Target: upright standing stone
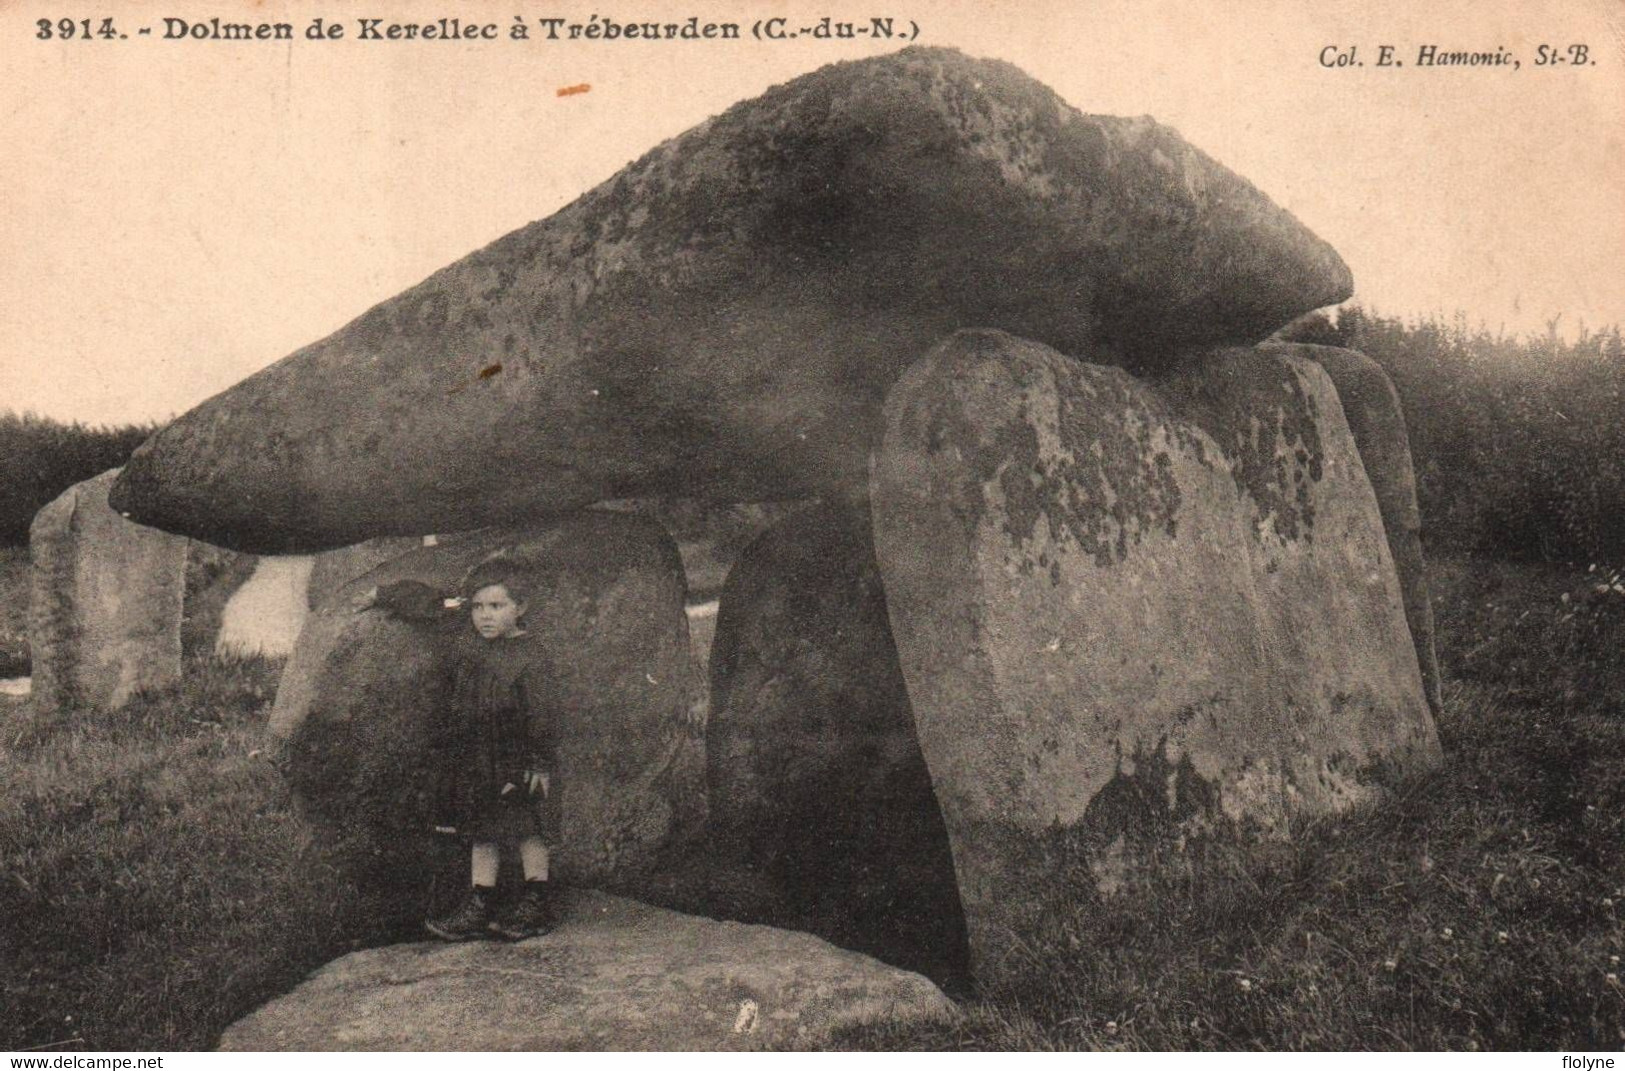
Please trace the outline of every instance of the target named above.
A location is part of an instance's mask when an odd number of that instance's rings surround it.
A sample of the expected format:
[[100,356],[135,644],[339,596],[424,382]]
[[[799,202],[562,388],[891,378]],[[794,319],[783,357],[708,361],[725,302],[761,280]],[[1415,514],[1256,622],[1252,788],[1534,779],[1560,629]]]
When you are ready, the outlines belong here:
[[410,579],[452,593],[473,566],[495,555],[507,556],[540,587],[524,620],[538,657],[559,684],[557,737],[561,840],[556,858],[565,879],[609,884],[632,880],[703,821],[703,742],[690,713],[696,688],[684,616],[684,581],[675,547],[660,525],[640,516],[592,511],[523,532],[488,531],[412,551],[357,579],[313,610],[282,677],[269,724],[294,788],[317,818],[372,837],[381,850],[397,846],[427,827],[419,796],[438,757],[427,751],[427,732],[446,661],[470,626],[464,614],[427,624],[398,620],[379,611],[353,613],[350,601],[367,587]]
[[1404,598],[1407,620],[1417,654],[1430,707],[1436,716],[1442,711],[1441,680],[1436,651],[1434,621],[1422,537],[1415,478],[1406,425],[1398,393],[1382,366],[1362,353],[1334,347],[1302,344],[1266,347],[1273,352],[1283,352],[1317,362],[1333,380],[1364,467],[1376,495]]
[[874,556],[867,506],[833,502],[808,508],[781,521],[744,549],[721,594],[711,664],[711,712],[706,734],[711,837],[721,855],[771,877],[783,897],[821,936],[933,974],[963,970],[965,936],[947,836],[919,747]]
[[1134,886],[1155,867],[1187,867],[1208,837],[1282,836],[1292,815],[1334,812],[1373,795],[1380,771],[1431,760],[1439,750],[1379,513],[1331,382],[1317,366],[1287,354],[1249,350],[1186,354],[1186,367],[1152,385],[995,331],[959,332],[910,369],[887,401],[888,431],[875,467],[873,505],[877,555],[925,756],[947,821],[979,979],[997,984],[1029,977],[1082,902]]
[[70,704],[95,709],[113,709],[124,705],[138,690],[162,688],[179,681],[181,662],[180,630],[187,540],[127,521],[108,507],[107,494],[119,471],[112,470],[68,489],[35,515],[29,536],[32,564],[30,626],[34,703],[42,709]]
[[419,549],[424,545],[423,537],[377,538],[315,555],[307,589],[307,602],[311,609],[337,594],[345,585],[388,562]]

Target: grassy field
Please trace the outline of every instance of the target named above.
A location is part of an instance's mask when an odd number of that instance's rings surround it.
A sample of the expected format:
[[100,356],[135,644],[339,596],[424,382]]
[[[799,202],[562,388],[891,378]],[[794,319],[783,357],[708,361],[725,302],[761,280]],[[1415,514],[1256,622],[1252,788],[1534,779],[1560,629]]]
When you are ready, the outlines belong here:
[[345,882],[340,861],[318,844],[293,808],[279,776],[259,755],[262,729],[274,688],[274,667],[258,659],[233,662],[210,659],[190,663],[183,688],[135,700],[116,715],[41,723],[13,705],[0,716],[0,902],[7,904],[0,931],[0,1048],[56,1047],[101,1049],[186,1050],[209,1047],[229,1022],[345,950],[390,939],[406,925],[390,904]]
[[[1069,922],[1068,953],[1040,987],[968,1000],[960,1022],[923,1027],[872,1026],[843,1039],[853,1048],[1442,1049],[1615,1049],[1625,1042],[1625,998],[1618,961],[1625,952],[1625,678],[1616,654],[1625,641],[1625,590],[1606,569],[1438,562],[1437,600],[1449,711],[1440,727],[1448,756],[1442,768],[1408,782],[1385,807],[1307,826],[1291,845],[1131,903],[1096,905]],[[361,945],[415,938],[416,923],[386,897],[346,881],[348,861],[303,823],[275,772],[257,755],[275,669],[262,661],[197,660],[180,689],[140,699],[115,716],[37,721],[11,705],[0,712],[0,955],[0,1048],[194,1049],[211,1047],[224,1027],[329,959]]]

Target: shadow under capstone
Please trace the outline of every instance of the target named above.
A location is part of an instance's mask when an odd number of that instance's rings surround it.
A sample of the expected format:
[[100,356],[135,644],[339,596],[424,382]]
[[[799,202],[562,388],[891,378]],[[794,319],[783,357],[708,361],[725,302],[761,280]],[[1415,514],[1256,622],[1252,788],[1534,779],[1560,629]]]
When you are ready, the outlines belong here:
[[691,863],[682,881],[695,911],[723,907],[738,918],[801,929],[960,989],[969,984],[967,937],[945,828],[914,730],[913,717],[890,630],[865,504],[833,499],[798,512],[767,530],[741,553],[721,593],[710,663],[711,703],[706,742],[709,819],[700,868]]

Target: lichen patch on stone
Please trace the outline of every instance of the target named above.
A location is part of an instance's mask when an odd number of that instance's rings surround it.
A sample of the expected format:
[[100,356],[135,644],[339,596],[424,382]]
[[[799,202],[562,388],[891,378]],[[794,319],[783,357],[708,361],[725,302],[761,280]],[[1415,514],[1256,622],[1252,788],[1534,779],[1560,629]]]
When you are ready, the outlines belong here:
[[[992,500],[999,505],[1000,527],[1017,552],[1030,551],[1035,561],[1043,555],[1033,544],[1042,520],[1051,546],[1074,545],[1098,566],[1107,567],[1124,560],[1132,547],[1153,531],[1175,538],[1182,498],[1170,451],[1195,449],[1193,433],[1173,419],[1159,399],[1119,369],[1082,365],[1046,351],[1027,352],[1002,366],[1005,376],[990,375],[979,354],[998,337],[962,341],[953,395],[939,399],[927,428],[926,447],[934,456],[955,448],[966,462],[957,498],[980,516]],[[1031,400],[1034,391],[1056,399],[1052,423],[1043,421]],[[1052,553],[1038,562],[1058,587],[1062,572]],[[996,409],[1001,417],[995,422],[973,420],[971,410]],[[987,396],[1009,391],[1000,408]],[[980,375],[968,374],[966,365],[975,365]]]

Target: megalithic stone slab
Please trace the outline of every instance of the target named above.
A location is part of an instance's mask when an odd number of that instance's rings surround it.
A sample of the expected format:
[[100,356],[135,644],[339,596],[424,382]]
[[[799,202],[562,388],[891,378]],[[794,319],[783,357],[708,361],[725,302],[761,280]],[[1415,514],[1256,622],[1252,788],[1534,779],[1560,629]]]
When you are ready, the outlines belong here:
[[939,49],[916,49],[827,67],[744,102],[655,149],[553,216],[507,235],[170,423],[130,460],[114,502],[141,522],[257,553],[320,550],[377,536],[507,525],[609,499],[653,493],[729,501],[772,500],[863,486],[885,391],[913,356],[956,327],[1000,327],[1072,352],[1135,348],[1154,357],[1173,343],[1256,341],[1303,312],[1346,298],[1352,282],[1338,255],[1248,183],[1150,119],[1084,116],[1015,67]]
[[721,593],[711,664],[711,709],[706,731],[710,841],[717,856],[772,878],[786,901],[821,921],[820,936],[912,968],[945,975],[965,971],[965,937],[947,836],[915,730],[874,556],[867,505],[836,501],[811,506],[780,521],[743,550]]
[[559,928],[544,939],[528,941],[400,944],[354,952],[324,966],[294,989],[227,1027],[219,1043],[222,1051],[419,1051],[536,1052],[805,1050],[839,1045],[839,1032],[870,1022],[903,1029],[929,1020],[946,1030],[956,1014],[953,1004],[928,980],[799,932],[695,917],[588,889],[567,896]]
[[1285,353],[1243,349],[1185,355],[1186,367],[1152,385],[998,332],[959,332],[911,368],[891,394],[872,496],[877,555],[922,746],[948,826],[978,979],[996,985],[1028,978],[1090,898],[1130,889],[1162,867],[1190,868],[1204,843],[1282,836],[1292,815],[1331,813],[1375,795],[1377,774],[1433,760],[1439,750],[1378,509],[1330,380],[1317,365]]
[[129,522],[110,509],[106,498],[119,470],[112,470],[68,489],[36,514],[30,529],[31,589],[29,628],[33,665],[32,700],[41,710],[69,704],[96,710],[112,710],[124,705],[136,692],[176,684],[181,672],[181,623],[187,539]]
[[1267,348],[1316,361],[1334,382],[1363,464],[1377,498],[1391,555],[1394,559],[1404,599],[1407,620],[1417,655],[1429,704],[1436,717],[1442,712],[1441,679],[1436,650],[1434,619],[1423,546],[1415,476],[1404,415],[1396,388],[1382,367],[1364,354],[1342,348],[1305,344],[1283,346],[1273,344]]
[[380,538],[316,555],[307,588],[307,605],[312,609],[334,596],[349,582],[394,559],[416,550],[424,544],[421,538]]
[[526,623],[538,656],[559,685],[558,770],[561,839],[555,859],[565,879],[615,883],[635,880],[665,849],[698,830],[704,816],[703,727],[692,724],[689,711],[702,682],[695,679],[686,630],[683,577],[675,546],[658,523],[628,514],[589,511],[560,522],[524,530],[470,534],[407,553],[358,578],[313,609],[282,676],[269,724],[283,767],[311,815],[347,831],[369,830],[385,849],[428,829],[418,796],[439,757],[428,752],[426,731],[441,693],[436,679],[461,642],[473,642],[465,615],[428,623],[402,621],[377,610],[354,614],[350,601],[367,587],[410,579],[453,593],[471,568],[492,555],[504,553],[538,581]]

